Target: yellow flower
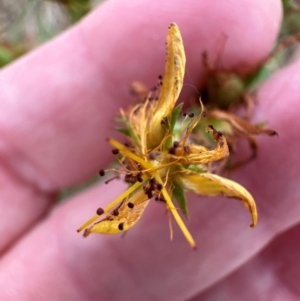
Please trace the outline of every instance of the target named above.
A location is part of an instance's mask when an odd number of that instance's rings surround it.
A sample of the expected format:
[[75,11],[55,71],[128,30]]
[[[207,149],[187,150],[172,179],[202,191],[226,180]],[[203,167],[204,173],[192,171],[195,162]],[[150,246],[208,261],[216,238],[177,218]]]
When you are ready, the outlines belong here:
[[126,111],[121,110],[122,121],[126,127],[120,130],[127,136],[129,142],[124,145],[113,139],[109,139],[109,143],[114,147],[114,153],[119,154],[120,172],[125,175],[125,179],[129,184],[129,188],[121,195],[105,208],[99,208],[94,216],[79,228],[78,232],[84,229],[84,237],[91,233],[114,234],[126,231],[137,223],[151,199],[165,202],[192,248],[196,248],[196,243],[186,227],[173,203],[172,199],[176,199],[183,213],[187,216],[187,210],[185,196],[185,191],[190,191],[203,196],[215,196],[219,195],[238,199],[242,201],[251,214],[252,222],[251,226],[255,226],[257,222],[257,214],[255,202],[250,193],[239,184],[209,172],[206,166],[211,162],[226,158],[229,154],[227,142],[223,134],[209,125],[206,130],[211,133],[216,143],[216,148],[211,150],[191,142],[189,137],[195,127],[201,120],[203,109],[201,101],[202,112],[197,116],[186,117],[181,123],[176,121],[183,105],[174,107],[182,87],[186,59],[181,35],[177,25],[173,22],[168,29],[167,42],[167,56],[164,74],[159,85],[159,93],[158,97],[149,96],[144,103],[139,104]]

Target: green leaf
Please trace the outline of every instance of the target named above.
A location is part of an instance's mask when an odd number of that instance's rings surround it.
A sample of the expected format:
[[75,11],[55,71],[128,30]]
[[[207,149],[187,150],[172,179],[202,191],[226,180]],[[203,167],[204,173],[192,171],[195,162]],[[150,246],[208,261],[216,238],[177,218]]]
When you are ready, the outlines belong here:
[[183,103],[180,103],[179,105],[174,108],[171,115],[170,126],[170,132],[173,133],[174,128],[179,115],[182,109],[183,105]]
[[173,183],[172,198],[173,199],[175,199],[178,203],[180,208],[185,216],[188,218],[188,213],[187,202],[184,190],[180,186],[175,183]]
[[198,165],[189,165],[187,169],[191,171],[194,171],[198,173],[204,173],[208,171],[202,166]]
[[116,130],[117,131],[127,136],[131,137],[132,131],[131,133],[130,129],[117,127],[115,128]]
[[[176,122],[181,111],[183,106],[183,103],[181,103],[173,109],[170,120],[170,125],[169,123],[170,128],[169,129],[171,134],[174,134],[174,130],[176,123]],[[172,145],[172,137],[171,137],[167,139],[166,144],[165,144],[167,149],[171,147]]]

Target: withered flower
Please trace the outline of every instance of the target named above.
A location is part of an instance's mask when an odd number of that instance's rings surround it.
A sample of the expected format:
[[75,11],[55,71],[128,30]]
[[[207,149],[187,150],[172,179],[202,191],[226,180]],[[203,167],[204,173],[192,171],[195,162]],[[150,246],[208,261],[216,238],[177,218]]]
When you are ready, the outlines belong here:
[[177,25],[173,22],[168,29],[167,42],[167,55],[164,74],[160,79],[158,97],[153,97],[149,95],[145,101],[125,111],[121,110],[121,114],[124,127],[119,130],[127,136],[129,142],[124,145],[113,139],[109,139],[109,143],[119,152],[120,173],[124,174],[129,186],[127,190],[105,208],[99,208],[94,216],[79,228],[78,232],[85,229],[84,236],[94,233],[111,234],[123,232],[128,230],[137,223],[149,203],[150,199],[154,199],[165,202],[167,209],[171,212],[191,247],[196,249],[196,244],[174,205],[172,200],[177,200],[182,213],[187,215],[185,192],[189,191],[204,196],[225,196],[241,200],[250,212],[252,220],[251,227],[255,226],[257,222],[257,212],[255,202],[251,195],[245,188],[233,181],[209,172],[207,167],[209,163],[225,158],[229,155],[226,137],[212,126],[207,126],[207,132],[211,134],[216,144],[215,149],[209,149],[191,141],[190,135],[202,118],[203,110],[201,101],[202,112],[196,116],[188,116],[182,121],[177,121],[183,105],[174,106],[182,89],[186,58],[181,35]]

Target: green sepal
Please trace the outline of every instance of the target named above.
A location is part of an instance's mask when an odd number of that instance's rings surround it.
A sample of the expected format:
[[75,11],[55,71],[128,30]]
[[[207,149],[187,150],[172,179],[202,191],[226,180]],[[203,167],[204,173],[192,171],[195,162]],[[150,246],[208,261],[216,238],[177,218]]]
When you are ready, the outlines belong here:
[[198,173],[204,173],[208,171],[202,166],[196,165],[189,165],[187,169],[191,171],[194,171]]
[[186,218],[190,217],[188,215],[187,201],[186,196],[184,191],[180,186],[175,183],[173,183],[172,192],[172,199],[174,199],[177,201],[180,208],[182,212],[186,217]]
[[[183,105],[183,103],[181,103],[175,107],[172,112],[170,119],[169,130],[172,135],[174,134],[174,130],[176,123],[177,120],[182,109]],[[170,137],[166,142],[166,148],[170,148],[172,145],[172,137]]]
[[170,122],[170,131],[173,135],[174,128],[179,115],[182,110],[183,104],[184,103],[181,103],[175,107],[172,112]]

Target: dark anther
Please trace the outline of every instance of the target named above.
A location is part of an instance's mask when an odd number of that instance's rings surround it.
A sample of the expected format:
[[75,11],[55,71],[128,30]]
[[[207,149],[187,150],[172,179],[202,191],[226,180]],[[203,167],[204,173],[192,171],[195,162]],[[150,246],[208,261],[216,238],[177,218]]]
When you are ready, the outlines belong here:
[[134,204],[130,202],[126,205],[131,209],[134,208]]
[[180,143],[181,142],[175,141],[173,143],[173,147],[175,148],[179,147]]
[[186,113],[183,113],[184,118],[185,117],[188,116],[188,113],[184,112]]
[[114,211],[113,209],[112,215],[117,216],[119,215],[119,212],[116,208]]
[[129,142],[125,142],[124,145],[125,146],[129,148],[131,146]]
[[162,190],[163,186],[162,184],[158,183],[157,184],[157,190]]
[[112,153],[115,155],[119,154],[119,150],[117,149],[112,149]]
[[151,186],[150,187],[151,191],[153,191],[157,189],[157,183],[156,182],[152,184],[150,184]]
[[151,160],[155,160],[156,156],[156,154],[152,152],[152,153],[149,154],[149,159]]
[[155,99],[153,97],[149,97],[149,101],[153,101]]
[[274,135],[278,136],[278,133],[275,131],[274,131],[268,135],[272,136],[276,136]]
[[124,228],[124,223],[120,223],[118,226],[118,229],[122,231]]
[[142,174],[143,173],[139,172],[136,177],[137,181],[139,182],[143,182]]
[[100,176],[104,176],[105,175],[105,171],[104,170],[100,170],[99,173]]
[[176,151],[176,148],[175,147],[171,147],[168,152],[169,154],[174,155],[175,155]]
[[189,117],[192,118],[194,117],[194,113],[189,113]]
[[100,214],[101,216],[104,212],[103,208],[99,207],[96,212],[96,214],[100,216]]
[[205,111],[202,112],[202,117],[206,117],[207,116],[207,112]]
[[159,75],[158,78],[160,80],[162,80],[163,76],[161,75]]
[[155,184],[156,182],[157,181],[153,178],[152,177],[149,181],[150,184]]
[[152,191],[149,191],[147,194],[147,196],[150,200],[153,196],[153,195]]
[[159,200],[162,202],[166,202],[166,201],[163,196],[160,196]]
[[153,90],[153,92],[157,90],[159,88],[157,86],[153,86],[151,89],[152,92]]
[[124,182],[131,183],[135,183],[136,181],[136,177],[134,176],[130,173],[128,173],[127,175],[126,173],[124,180],[126,181]]

